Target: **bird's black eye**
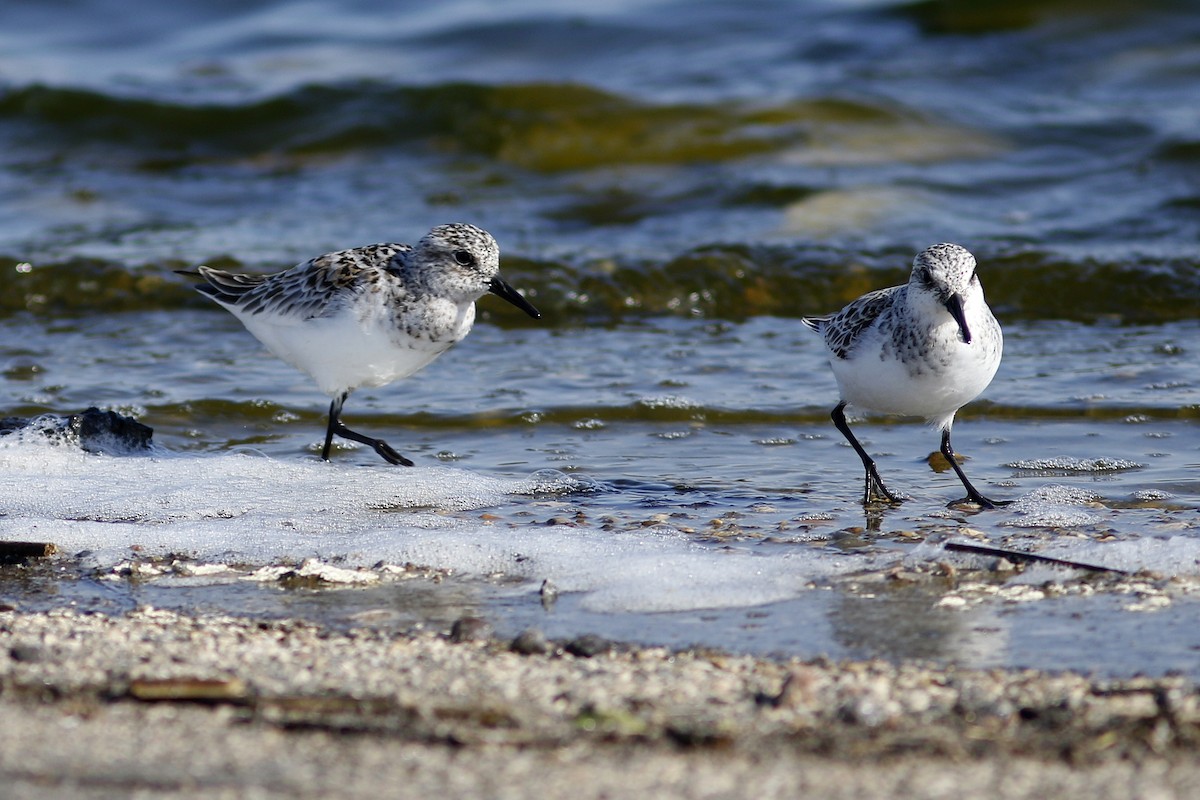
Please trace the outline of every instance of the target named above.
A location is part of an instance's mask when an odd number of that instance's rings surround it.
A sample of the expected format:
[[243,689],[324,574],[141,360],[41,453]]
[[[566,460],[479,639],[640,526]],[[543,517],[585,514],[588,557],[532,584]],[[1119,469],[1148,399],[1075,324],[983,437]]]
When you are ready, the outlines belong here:
[[916,278],[920,284],[927,287],[932,285],[932,277],[928,269],[922,268],[916,271]]
[[464,266],[470,266],[475,264],[475,258],[469,251],[463,250],[458,250],[453,253],[453,256],[457,263]]

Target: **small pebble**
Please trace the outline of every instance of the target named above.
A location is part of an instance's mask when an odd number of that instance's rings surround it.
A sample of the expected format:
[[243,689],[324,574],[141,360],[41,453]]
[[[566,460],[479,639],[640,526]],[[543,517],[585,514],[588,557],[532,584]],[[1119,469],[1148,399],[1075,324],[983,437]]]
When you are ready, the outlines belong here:
[[779,694],[772,697],[763,697],[761,702],[772,707],[795,710],[807,707],[815,703],[815,687],[819,673],[817,670],[801,667],[790,672],[784,681]]
[[167,679],[141,679],[132,681],[129,687],[129,695],[142,701],[191,702],[231,702],[244,700],[248,694],[248,688],[244,681],[238,678],[205,679],[201,678],[169,678]]
[[30,644],[21,643],[13,645],[10,649],[10,657],[15,661],[26,663],[37,663],[42,662],[45,658],[45,653],[43,648],[35,644]]
[[550,645],[544,634],[536,628],[530,628],[521,631],[513,640],[509,646],[512,651],[522,655],[541,655],[550,651]]
[[493,630],[492,625],[482,618],[471,616],[464,616],[454,622],[449,635],[450,641],[458,643],[488,639],[492,636]]
[[564,651],[572,655],[583,658],[591,658],[609,652],[613,649],[613,643],[595,634],[585,634],[566,642],[563,646]]

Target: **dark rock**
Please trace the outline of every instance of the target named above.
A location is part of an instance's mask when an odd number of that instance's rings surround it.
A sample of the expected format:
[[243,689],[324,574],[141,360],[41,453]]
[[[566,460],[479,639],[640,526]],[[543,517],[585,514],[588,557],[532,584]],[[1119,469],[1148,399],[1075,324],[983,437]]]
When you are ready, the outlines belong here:
[[40,430],[49,437],[76,444],[85,451],[94,453],[121,454],[147,452],[151,449],[153,429],[127,416],[91,407],[82,412],[63,417],[49,415],[33,418],[9,417],[0,419],[0,435],[6,435],[24,429],[36,420]]
[[34,644],[17,643],[10,648],[10,657],[15,661],[26,663],[37,663],[44,660],[46,654],[41,646]]
[[0,564],[8,565],[17,564],[24,564],[33,559],[44,558],[54,555],[58,552],[57,546],[52,543],[40,542],[0,541]]
[[509,646],[512,651],[522,655],[540,655],[548,653],[551,647],[544,634],[536,628],[522,630],[514,639]]
[[716,748],[732,746],[734,740],[733,736],[728,732],[696,722],[682,722],[668,725],[664,731],[667,737],[681,747],[694,748]]
[[113,442],[128,451],[146,451],[150,449],[153,429],[130,417],[121,415],[111,410],[102,412],[93,407],[79,414],[71,415],[68,419],[69,428],[79,436],[81,447],[90,452],[102,452],[102,447],[111,446]]
[[482,618],[470,616],[464,616],[454,622],[449,635],[450,640],[457,643],[487,639],[491,637],[493,632],[492,625]]
[[613,643],[595,634],[585,634],[563,643],[563,651],[577,657],[590,658],[610,652],[614,649]]

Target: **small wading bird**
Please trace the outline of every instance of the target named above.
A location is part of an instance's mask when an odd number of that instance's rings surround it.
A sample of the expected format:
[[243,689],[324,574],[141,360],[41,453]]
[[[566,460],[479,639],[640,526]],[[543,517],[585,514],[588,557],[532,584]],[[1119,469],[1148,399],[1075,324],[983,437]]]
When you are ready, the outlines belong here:
[[539,311],[499,276],[499,248],[491,234],[475,226],[461,223],[436,226],[414,246],[393,243],[371,245],[322,255],[287,270],[269,275],[241,275],[203,266],[179,273],[204,279],[196,288],[232,313],[275,355],[308,375],[332,398],[322,458],[328,460],[334,435],[371,446],[389,464],[413,465],[384,441],[348,429],[340,419],[343,405],[354,388],[383,386],[420,370],[468,334],[475,318],[475,301],[490,291],[538,319]]
[[973,255],[961,246],[943,243],[931,246],[916,256],[908,284],[871,292],[855,300],[836,314],[803,319],[805,325],[822,335],[842,398],[830,417],[860,457],[867,475],[863,503],[902,501],[882,483],[873,460],[851,431],[844,414],[847,405],[887,414],[923,417],[942,431],[940,450],[966,488],[967,497],[950,505],[969,501],[989,509],[1004,503],[986,498],[972,485],[954,456],[950,432],[956,411],[979,395],[990,383],[1001,361],[1003,333],[986,303]]

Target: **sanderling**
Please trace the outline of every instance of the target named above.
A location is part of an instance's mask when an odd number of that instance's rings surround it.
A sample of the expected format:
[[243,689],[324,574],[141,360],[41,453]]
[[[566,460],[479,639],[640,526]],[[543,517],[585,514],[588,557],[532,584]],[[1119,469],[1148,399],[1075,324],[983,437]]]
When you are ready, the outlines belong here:
[[349,430],[339,419],[344,402],[355,388],[382,386],[417,372],[467,335],[475,318],[475,301],[490,291],[538,319],[540,312],[499,276],[499,248],[491,234],[468,223],[436,226],[414,246],[392,243],[371,245],[322,255],[271,276],[236,274],[204,266],[180,273],[203,278],[206,282],[195,287],[231,312],[275,355],[310,376],[332,399],[322,457],[328,461],[333,435],[369,445],[390,464],[413,465],[384,441]]
[[954,455],[950,437],[954,414],[988,387],[1001,361],[1003,333],[985,301],[974,256],[960,245],[942,243],[930,247],[915,257],[909,283],[864,294],[834,315],[803,319],[805,324],[822,335],[842,398],[830,417],[858,454],[866,471],[865,505],[880,499],[897,504],[901,499],[886,488],[879,476],[874,462],[849,429],[844,412],[846,405],[887,414],[924,417],[942,432],[940,449],[967,490],[968,497],[955,503],[970,501],[988,509],[1002,503],[988,499],[972,486]]

